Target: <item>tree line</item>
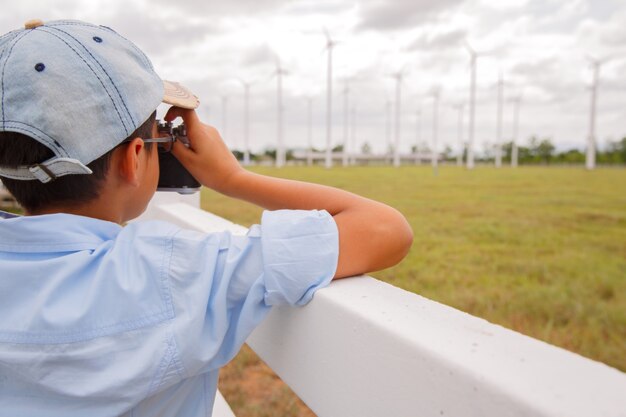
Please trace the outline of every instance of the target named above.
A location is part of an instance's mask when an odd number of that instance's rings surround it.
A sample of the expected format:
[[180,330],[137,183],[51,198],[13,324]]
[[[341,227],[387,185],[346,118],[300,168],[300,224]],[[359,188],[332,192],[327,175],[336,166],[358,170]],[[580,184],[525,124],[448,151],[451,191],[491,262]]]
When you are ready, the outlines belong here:
[[[550,139],[539,139],[533,136],[529,141],[527,146],[518,146],[518,159],[520,164],[583,164],[585,161],[585,152],[578,149],[573,149],[557,152],[556,148]],[[623,139],[609,142],[607,146],[603,149],[597,149],[596,154],[596,160],[598,164],[626,164],[626,136]],[[503,162],[510,162],[511,158],[512,142],[508,142],[503,147]]]
[[[585,151],[578,149],[571,149],[558,152],[555,146],[549,138],[540,139],[532,136],[526,145],[518,145],[518,163],[529,165],[570,164],[585,164]],[[596,160],[599,165],[626,165],[626,136],[620,140],[609,142],[607,146],[596,151]],[[252,161],[258,161],[264,158],[274,160],[276,156],[276,149],[268,148],[260,154],[251,154]],[[507,142],[502,145],[502,164],[511,164],[512,142]],[[478,154],[476,160],[485,163],[492,163],[495,157],[493,148],[489,147],[483,154]],[[441,155],[443,159],[452,162],[456,160],[456,155],[450,146],[446,146]],[[368,142],[362,144],[360,152],[364,154],[370,154],[372,150]],[[414,145],[411,151],[429,153],[430,149],[426,146],[418,148]],[[286,149],[286,160],[294,160],[294,149]],[[243,160],[243,152],[236,150],[232,151],[238,159]],[[331,151],[338,152],[343,151],[343,145],[337,145]],[[393,154],[393,147],[389,146],[387,153]],[[325,150],[313,148],[314,152],[322,152]],[[466,160],[465,153],[462,160]]]

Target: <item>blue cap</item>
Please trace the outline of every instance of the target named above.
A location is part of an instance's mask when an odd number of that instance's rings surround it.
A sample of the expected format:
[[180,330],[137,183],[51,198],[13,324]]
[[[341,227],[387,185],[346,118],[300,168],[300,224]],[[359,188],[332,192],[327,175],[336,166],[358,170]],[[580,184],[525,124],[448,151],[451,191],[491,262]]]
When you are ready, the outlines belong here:
[[45,183],[63,175],[74,174],[92,174],[86,165],[112,149],[129,136],[148,119],[161,102],[188,108],[196,108],[200,101],[180,84],[161,80],[146,55],[131,42],[107,27],[67,20],[44,23],[39,20],[26,22],[25,29],[15,30],[0,37],[0,131],[18,132],[31,137],[51,149],[55,157],[37,164],[15,168],[0,167],[0,176],[25,180],[37,179]]

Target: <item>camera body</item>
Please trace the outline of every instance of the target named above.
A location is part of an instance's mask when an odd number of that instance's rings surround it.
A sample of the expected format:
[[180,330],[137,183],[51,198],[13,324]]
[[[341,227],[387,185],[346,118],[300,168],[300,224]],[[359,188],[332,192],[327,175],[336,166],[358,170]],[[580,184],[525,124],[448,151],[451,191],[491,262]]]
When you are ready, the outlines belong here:
[[[157,191],[172,191],[181,194],[191,194],[200,190],[201,185],[170,152],[158,152],[160,172]],[[189,147],[186,126],[182,124],[175,126],[170,122],[165,122],[157,121],[158,132],[167,134],[173,136],[184,145]]]

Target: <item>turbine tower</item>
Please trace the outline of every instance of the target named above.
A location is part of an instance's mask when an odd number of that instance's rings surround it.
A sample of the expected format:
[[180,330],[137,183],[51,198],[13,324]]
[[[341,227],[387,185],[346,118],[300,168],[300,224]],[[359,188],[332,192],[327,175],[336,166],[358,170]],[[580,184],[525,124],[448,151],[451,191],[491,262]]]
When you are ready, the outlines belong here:
[[277,141],[276,158],[275,165],[279,168],[285,165],[285,153],[283,139],[283,113],[284,109],[282,103],[282,77],[289,73],[283,68],[279,57],[276,57],[276,68],[275,75],[277,79]]
[[437,175],[438,167],[438,133],[439,129],[438,122],[439,103],[440,95],[440,88],[436,87],[431,94],[433,101],[433,142],[431,156],[431,162],[435,175]]
[[251,82],[238,79],[244,88],[244,150],[244,154],[243,165],[245,166],[250,165],[250,158],[249,135],[249,126],[250,122],[249,117],[249,103]]
[[474,169],[474,152],[473,147],[475,128],[475,112],[476,90],[476,75],[477,59],[481,56],[487,55],[484,53],[479,53],[474,50],[466,40],[465,42],[465,46],[470,56],[470,66],[471,66],[470,83],[469,118],[468,148],[467,151],[467,169]]
[[416,114],[416,132],[415,155],[415,164],[418,165],[421,163],[419,149],[422,139],[422,114],[421,107],[418,107]]
[[358,152],[357,151],[356,140],[357,136],[356,127],[357,126],[356,121],[356,105],[353,105],[351,109],[351,126],[350,130],[351,142],[351,165],[356,165]]
[[[224,138],[228,138],[226,140],[230,141],[230,138],[228,134],[227,121],[228,123],[227,114],[227,110],[229,97],[225,95],[221,95],[221,115],[222,119],[221,124],[221,128]],[[234,150],[236,148],[236,144],[233,140],[232,145]]]
[[393,164],[396,168],[400,166],[400,148],[401,110],[401,89],[403,77],[403,70],[401,70],[391,76],[396,80],[396,94],[395,117],[395,140],[394,147]]
[[386,116],[385,125],[385,133],[387,149],[385,151],[385,156],[386,154],[385,161],[387,164],[388,160],[388,155],[392,150],[393,146],[391,140],[391,118],[392,104],[391,100],[387,99],[385,106],[385,112]]
[[502,150],[502,127],[503,105],[504,79],[501,72],[500,74],[497,86],[498,88],[497,111],[496,143],[495,150],[495,168],[501,168]]
[[518,147],[519,121],[519,113],[522,99],[522,95],[518,95],[518,96],[512,99],[514,107],[514,116],[513,135],[511,155],[511,167],[516,168],[518,165]]
[[327,125],[326,132],[326,144],[325,167],[330,169],[332,166],[331,144],[332,128],[332,53],[333,49],[338,43],[332,39],[326,29],[323,30],[327,40],[326,49],[328,52],[327,75],[327,114],[326,121]]
[[308,114],[308,125],[307,132],[308,144],[307,161],[307,165],[310,166],[312,165],[312,154],[313,150],[312,139],[312,102],[313,100],[310,96],[307,100]]
[[457,138],[459,149],[457,156],[457,166],[463,166],[463,155],[464,151],[463,140],[463,116],[465,106],[461,103],[453,106],[454,109],[458,111],[457,130]]
[[588,57],[593,74],[591,89],[590,116],[589,133],[587,142],[586,157],[586,169],[591,170],[595,169],[596,161],[596,131],[595,133],[596,125],[596,112],[597,96],[599,80],[600,67],[611,59],[610,58],[596,59],[592,57]]
[[345,86],[343,91],[344,99],[344,120],[343,143],[342,160],[342,164],[344,167],[348,165],[348,154],[347,150],[348,146],[349,116],[349,95],[350,91],[349,86],[349,80],[345,80]]

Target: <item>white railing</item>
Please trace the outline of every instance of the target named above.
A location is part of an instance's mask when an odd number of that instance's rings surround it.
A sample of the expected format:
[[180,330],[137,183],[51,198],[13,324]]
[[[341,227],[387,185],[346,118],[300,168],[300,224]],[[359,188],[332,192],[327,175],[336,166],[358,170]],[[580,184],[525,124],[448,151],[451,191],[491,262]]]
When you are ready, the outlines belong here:
[[[337,281],[317,292],[312,302],[304,308],[276,308],[248,340],[248,344],[293,390],[319,417],[505,416],[626,417],[626,374],[603,364],[515,332],[369,277],[359,277]],[[236,233],[245,233],[246,229],[199,209],[199,196],[157,195],[143,218],[166,220],[188,228],[207,232],[226,229]],[[218,395],[215,416],[233,416],[222,397]]]

